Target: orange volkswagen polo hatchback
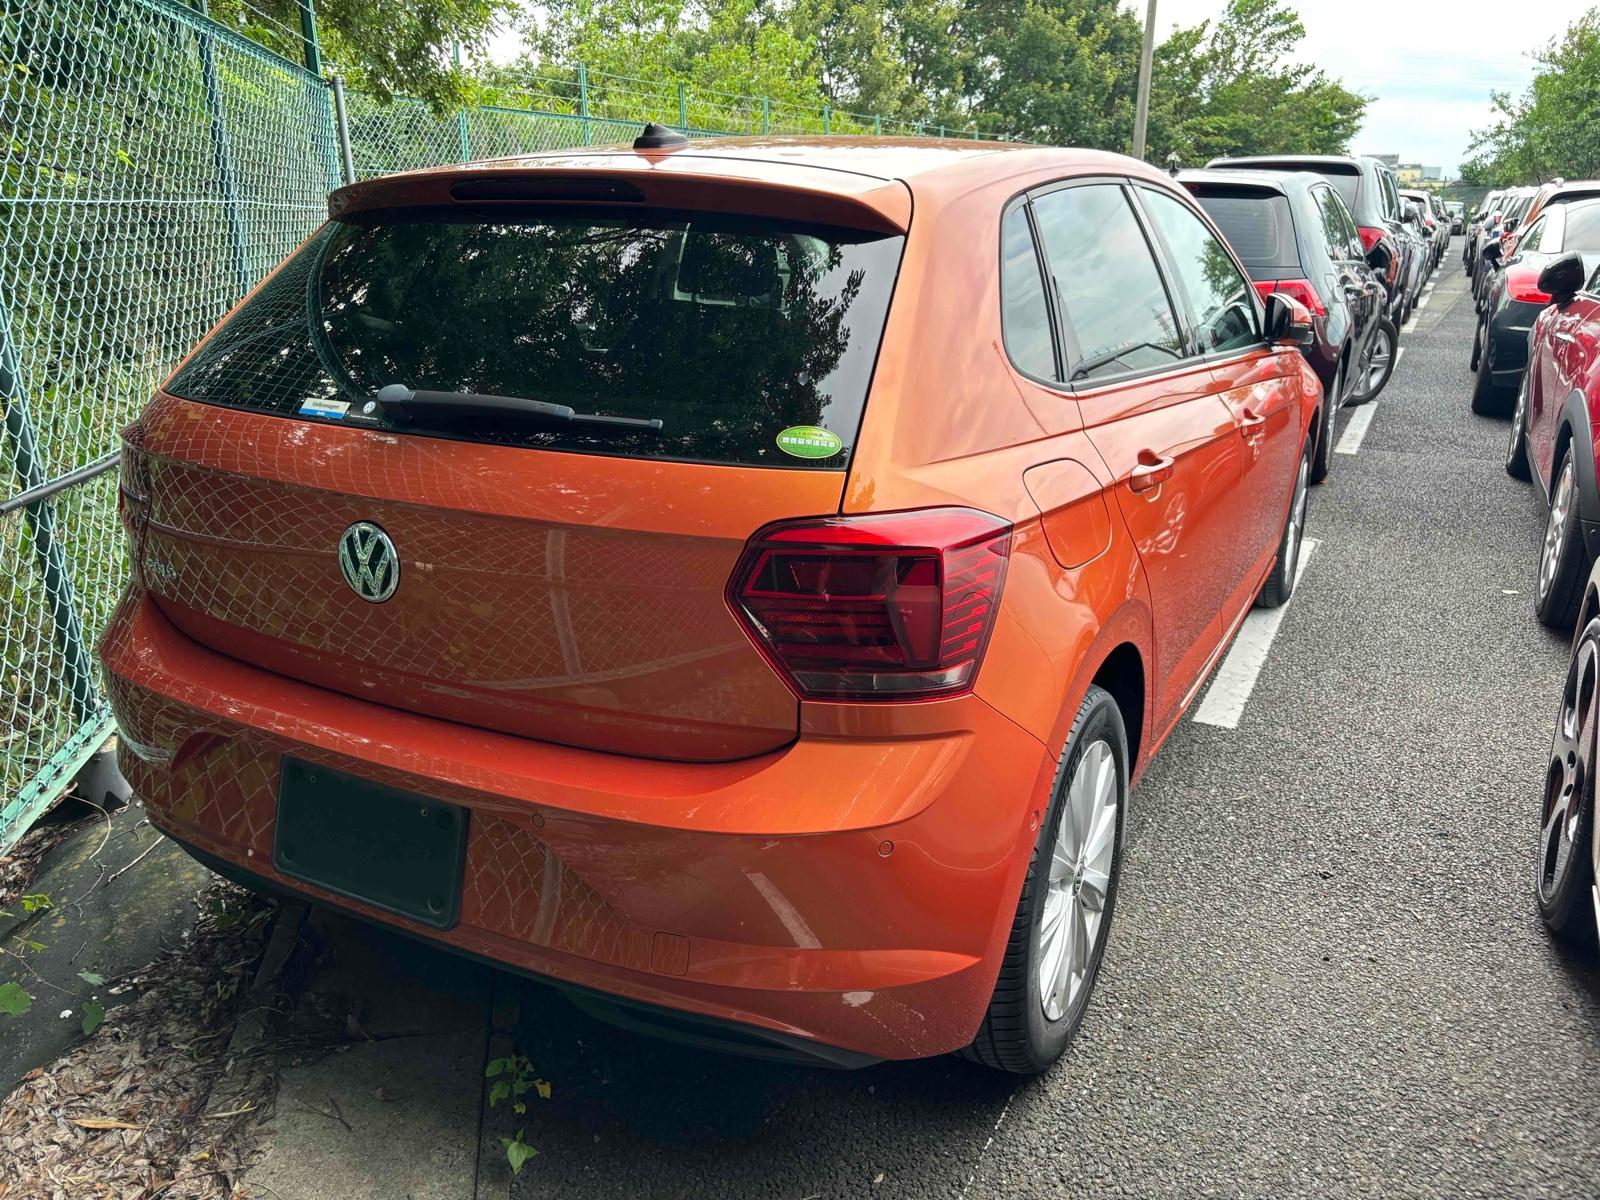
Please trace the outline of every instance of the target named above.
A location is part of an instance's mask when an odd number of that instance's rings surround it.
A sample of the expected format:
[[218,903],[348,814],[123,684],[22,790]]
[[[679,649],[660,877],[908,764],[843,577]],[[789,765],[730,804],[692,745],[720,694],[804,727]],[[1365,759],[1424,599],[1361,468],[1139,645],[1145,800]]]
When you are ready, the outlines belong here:
[[1305,313],[1275,294],[1262,305],[1234,256],[1184,190],[1137,161],[1104,153],[954,142],[735,140],[689,144],[669,135],[626,146],[465,165],[361,182],[332,193],[329,220],[217,326],[125,433],[120,490],[134,573],[102,643],[126,774],[155,824],[221,873],[335,906],[552,982],[600,1016],[705,1045],[845,1065],[958,1051],[1010,1072],[1041,1071],[1062,1052],[1090,1000],[1115,905],[1129,790],[1253,603],[1279,604],[1293,587],[1320,388],[1297,350]]

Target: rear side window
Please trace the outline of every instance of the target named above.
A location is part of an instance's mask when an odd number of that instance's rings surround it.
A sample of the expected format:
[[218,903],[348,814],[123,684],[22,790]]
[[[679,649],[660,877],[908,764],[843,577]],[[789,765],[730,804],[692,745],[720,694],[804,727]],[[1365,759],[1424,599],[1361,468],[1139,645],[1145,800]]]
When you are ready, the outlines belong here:
[[1018,203],[1005,214],[1002,224],[1002,320],[1005,345],[1014,364],[1025,373],[1043,379],[1057,379],[1053,336],[1038,255],[1024,204]]
[[1357,211],[1357,203],[1362,177],[1353,169],[1347,173],[1330,170],[1324,172],[1323,176],[1337,191],[1348,209],[1352,212]]
[[[1591,203],[1564,205],[1552,210],[1552,216],[1556,213],[1562,213],[1565,218],[1564,234],[1555,249],[1585,253],[1600,253],[1600,203]],[[1543,246],[1547,250],[1553,247]]]
[[1112,184],[1073,186],[1037,197],[1033,202],[1035,217],[1063,312],[1063,323],[1071,340],[1068,371],[1072,381],[1098,381],[1112,376],[1173,365],[1185,356],[1182,333],[1151,250],[1122,187]]
[[[789,467],[841,468],[855,440],[904,239],[798,225],[684,213],[497,209],[491,212],[401,210],[330,222],[216,332],[168,384],[168,391],[190,399],[288,415],[302,413],[392,429],[390,420],[361,409],[383,386],[535,399],[603,415],[661,419],[661,433],[452,416],[448,428],[405,429],[450,438],[611,455]],[[778,446],[780,432],[816,425],[832,434],[803,434],[807,449],[839,447],[823,457],[797,457]]]
[[1363,257],[1359,237],[1345,205],[1339,196],[1330,186],[1320,186],[1312,189],[1311,195],[1315,202],[1330,255],[1338,260],[1356,260]]
[[1205,191],[1196,195],[1196,199],[1220,229],[1237,255],[1249,267],[1290,265],[1297,262],[1298,256],[1289,202],[1284,195],[1260,190],[1240,189],[1236,191]]
[[1259,341],[1252,286],[1235,265],[1224,246],[1185,204],[1165,193],[1141,187],[1143,201],[1170,252],[1174,271],[1190,303],[1202,354],[1240,349]]

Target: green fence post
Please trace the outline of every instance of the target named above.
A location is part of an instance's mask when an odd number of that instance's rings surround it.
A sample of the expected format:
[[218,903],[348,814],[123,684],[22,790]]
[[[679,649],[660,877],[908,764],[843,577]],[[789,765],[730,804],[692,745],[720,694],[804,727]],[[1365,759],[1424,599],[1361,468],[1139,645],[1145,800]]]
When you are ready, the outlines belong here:
[[762,96],[762,105],[761,132],[764,136],[770,132],[770,98],[766,96]]
[[[470,145],[468,120],[466,109],[462,106],[457,113],[457,128],[460,156],[459,161],[464,163],[472,160]],[[453,64],[459,72],[461,60],[460,44],[456,41],[453,45]]]
[[[92,663],[77,610],[76,596],[62,547],[55,535],[53,496],[45,495],[23,506],[31,527],[34,554],[42,576],[55,644],[63,657],[74,717],[83,724],[91,720],[99,708]],[[11,444],[15,471],[23,493],[45,487],[46,480],[20,380],[19,358],[11,334],[8,304],[0,303],[0,404],[4,409],[4,431]],[[0,797],[0,806],[9,798]]]
[[678,111],[678,124],[680,129],[686,132],[688,127],[685,84],[679,83],[677,87]]
[[939,134],[940,138],[944,138],[945,134],[946,128],[944,124],[940,124],[939,129]]
[[[217,75],[214,39],[208,27],[195,30],[201,57],[202,79],[213,158],[227,226],[235,288],[229,304],[241,299],[250,289],[254,279],[249,268],[247,244],[232,157],[227,135]],[[206,0],[193,0],[202,18],[207,18]]]
[[828,134],[831,130],[831,117],[830,106],[824,105],[822,111],[822,129],[824,134]]
[[877,135],[881,135],[882,131],[882,125],[881,114],[874,114],[874,133]]
[[582,144],[588,147],[592,142],[592,131],[590,117],[590,107],[587,68],[581,63],[578,67],[578,76],[580,95],[580,114],[582,121]]
[[322,71],[319,40],[313,0],[298,0],[304,64],[309,73],[320,78]]

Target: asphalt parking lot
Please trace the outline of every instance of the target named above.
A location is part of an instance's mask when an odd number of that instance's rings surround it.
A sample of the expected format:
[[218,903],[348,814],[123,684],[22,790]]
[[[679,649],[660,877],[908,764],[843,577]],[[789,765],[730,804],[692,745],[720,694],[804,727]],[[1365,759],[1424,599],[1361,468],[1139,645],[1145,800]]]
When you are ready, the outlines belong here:
[[500,980],[520,1001],[519,1041],[555,1090],[531,1115],[528,1137],[541,1151],[512,1188],[516,1197],[710,1196],[1284,1195],[1592,1196],[1600,1192],[1600,975],[1593,958],[1562,953],[1547,939],[1532,908],[1530,877],[1536,806],[1567,647],[1536,624],[1530,598],[1544,511],[1536,493],[1503,473],[1504,423],[1471,415],[1466,364],[1473,317],[1456,251],[1438,271],[1434,293],[1402,340],[1406,351],[1358,442],[1313,496],[1308,535],[1318,542],[1234,729],[1185,718],[1134,795],[1119,910],[1097,996],[1078,1041],[1047,1077],[1022,1084],[949,1059],[834,1074],[717,1057],[629,1036],[593,1023],[547,990]]

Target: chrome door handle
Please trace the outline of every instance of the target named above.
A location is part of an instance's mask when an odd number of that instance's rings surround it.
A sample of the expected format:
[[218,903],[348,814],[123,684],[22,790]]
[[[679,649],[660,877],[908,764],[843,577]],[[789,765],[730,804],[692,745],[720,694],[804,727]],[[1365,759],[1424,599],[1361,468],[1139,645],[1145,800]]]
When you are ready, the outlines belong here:
[[1559,331],[1552,334],[1554,339],[1570,344],[1577,344],[1577,340],[1573,335]]
[[1142,492],[1152,490],[1172,477],[1174,466],[1174,459],[1146,450],[1140,453],[1138,463],[1131,472],[1129,478],[1129,488],[1135,492]]
[[1261,432],[1265,425],[1267,417],[1256,414],[1253,410],[1246,409],[1242,414],[1240,420],[1241,433],[1247,438],[1252,438]]

